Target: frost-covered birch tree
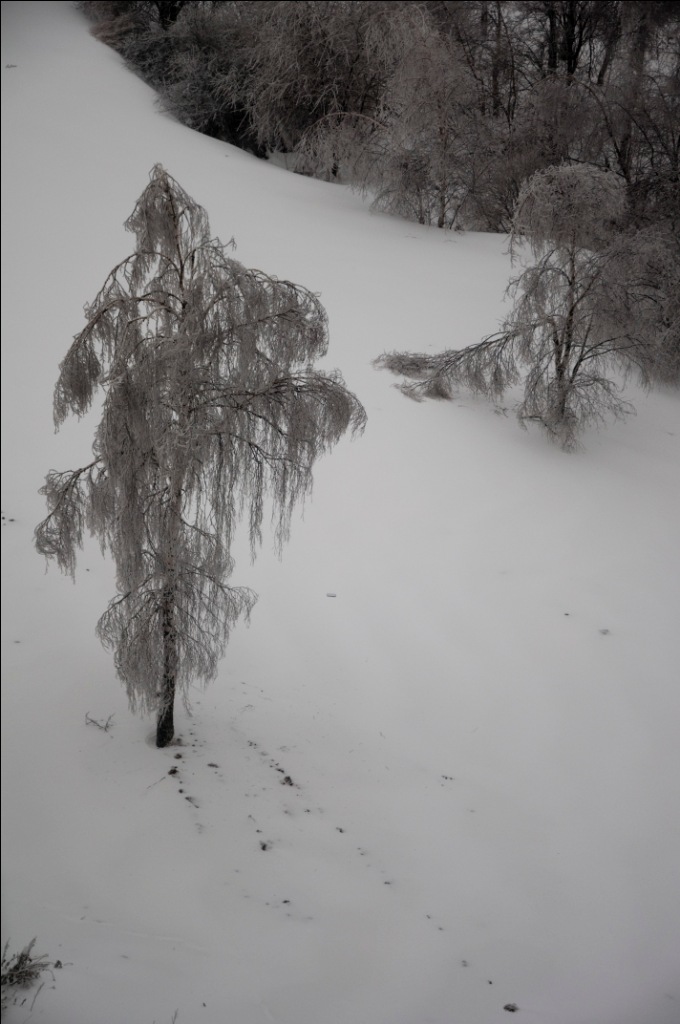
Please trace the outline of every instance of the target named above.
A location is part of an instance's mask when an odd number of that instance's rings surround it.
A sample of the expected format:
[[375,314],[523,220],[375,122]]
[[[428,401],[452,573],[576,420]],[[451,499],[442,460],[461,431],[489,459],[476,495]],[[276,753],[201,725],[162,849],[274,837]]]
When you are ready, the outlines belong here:
[[55,425],[59,426],[69,414],[84,415],[99,392],[104,406],[89,463],[74,471],[49,473],[43,490],[50,514],[36,529],[36,549],[72,576],[86,529],[114,556],[118,591],[96,627],[103,644],[114,651],[116,670],[125,684],[132,709],[157,712],[157,746],[167,746],[174,734],[173,710],[176,692],[185,693],[191,679],[212,679],[234,623],[250,611],[256,596],[249,590],[227,585],[233,566],[230,550],[236,524],[245,516],[253,555],[261,542],[264,505],[270,503],[278,548],[288,536],[293,508],[311,491],[313,463],[348,430],[361,430],[366,414],[338,373],[320,374],[311,364],[328,349],[327,315],[317,298],[306,289],[242,267],[210,233],[207,215],[158,164],[125,227],[137,236],[136,250],[113,269],[87,311],[85,324],[62,362],[54,399]]
[[[457,386],[497,399],[521,380],[525,392],[516,412],[521,422],[536,421],[565,449],[574,449],[579,434],[586,426],[633,411],[622,396],[619,375],[637,369],[644,384],[656,379],[665,378],[660,359],[670,360],[671,345],[666,345],[661,355],[650,355],[650,334],[646,321],[635,316],[629,305],[612,301],[612,274],[622,263],[619,228],[626,209],[625,185],[615,174],[591,168],[562,165],[538,171],[521,188],[514,216],[512,243],[514,252],[529,252],[529,263],[509,287],[516,300],[500,331],[460,351],[451,350],[434,356],[403,353],[385,354],[377,364],[415,380],[402,388],[410,397],[450,397]],[[629,255],[634,265],[639,265],[639,254]],[[657,298],[646,288],[650,303]]]

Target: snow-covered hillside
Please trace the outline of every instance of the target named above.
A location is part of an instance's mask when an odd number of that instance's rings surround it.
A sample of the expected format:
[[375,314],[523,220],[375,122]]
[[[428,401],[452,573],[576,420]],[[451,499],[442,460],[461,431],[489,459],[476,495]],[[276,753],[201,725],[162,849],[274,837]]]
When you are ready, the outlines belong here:
[[[3,2],[3,484],[3,937],[16,949],[37,935],[37,950],[63,962],[34,1002],[8,1012],[7,1024],[170,1024],[242,1024],[502,1024],[512,1003],[530,1024],[675,1024],[680,1018],[680,630],[680,405],[676,393],[634,394],[638,417],[584,437],[585,451],[568,457],[501,410],[465,395],[451,403],[409,403],[370,362],[385,349],[435,350],[472,343],[497,327],[510,268],[503,237],[444,233],[369,212],[360,199],[341,187],[302,178],[190,131],[157,111],[152,92],[88,33],[87,23],[65,2]],[[76,586],[35,555],[31,533],[45,511],[38,490],[49,468],[72,469],[88,458],[96,414],[53,433],[50,403],[58,365],[108,271],[134,244],[121,227],[158,161],[207,209],[215,235],[236,239],[238,260],[320,292],[332,324],[328,367],[337,366],[369,414],[364,437],[343,443],[318,467],[314,492],[279,562],[268,537],[255,566],[239,544],[233,580],[260,593],[250,627],[237,628],[216,681],[178,715],[182,744],[156,750],[151,721],[134,718],[93,627],[114,591],[113,570],[91,542],[82,555]],[[102,722],[114,715],[109,733],[86,723],[86,714]]]

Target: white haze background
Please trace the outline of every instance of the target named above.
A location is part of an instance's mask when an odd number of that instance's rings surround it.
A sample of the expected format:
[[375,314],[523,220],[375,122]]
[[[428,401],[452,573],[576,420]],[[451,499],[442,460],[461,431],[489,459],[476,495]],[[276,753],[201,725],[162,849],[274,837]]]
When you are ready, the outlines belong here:
[[[3,610],[4,936],[15,950],[37,935],[37,950],[64,962],[34,1003],[9,1011],[6,1024],[170,1024],[245,1024],[502,1024],[514,1002],[526,1024],[675,1024],[680,1018],[680,628],[680,407],[673,393],[633,394],[639,416],[584,437],[585,451],[568,457],[494,407],[465,395],[451,403],[411,404],[370,361],[386,349],[437,350],[474,342],[497,327],[510,270],[504,237],[446,233],[375,214],[345,188],[298,177],[178,125],[154,108],[154,94],[91,36],[83,17],[62,2],[3,3]],[[153,748],[151,721],[131,717],[112,663],[94,636],[95,622],[114,592],[113,569],[88,542],[75,586],[36,556],[31,533],[46,511],[38,490],[49,468],[74,468],[88,459],[96,413],[53,434],[50,402],[59,364],[106,274],[134,245],[122,226],[158,161],[209,211],[213,233],[238,242],[237,259],[320,292],[332,323],[328,367],[337,366],[369,412],[365,437],[341,444],[318,468],[314,493],[280,562],[268,538],[254,567],[239,544],[233,582],[260,592],[251,627],[237,628],[215,682],[178,715],[182,746]],[[85,724],[86,713],[102,722],[114,714],[110,735]]]

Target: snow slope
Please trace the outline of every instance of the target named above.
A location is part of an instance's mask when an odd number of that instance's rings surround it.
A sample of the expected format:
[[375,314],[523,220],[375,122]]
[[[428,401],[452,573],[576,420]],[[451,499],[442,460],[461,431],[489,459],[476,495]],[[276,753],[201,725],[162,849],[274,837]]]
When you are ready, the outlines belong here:
[[[464,395],[451,403],[409,403],[370,362],[385,349],[433,350],[470,343],[496,328],[510,268],[502,237],[443,233],[372,213],[345,189],[296,176],[190,131],[156,111],[152,92],[88,34],[86,22],[64,2],[3,3],[3,575],[4,939],[15,949],[37,934],[37,949],[64,963],[31,1005],[9,1011],[7,1024],[168,1024],[177,1011],[177,1024],[494,1024],[508,1019],[507,1003],[533,1024],[676,1024],[680,1019],[680,746],[678,742],[680,409],[677,394],[634,395],[639,416],[585,437],[585,451],[568,457],[487,404]],[[254,567],[239,546],[234,581],[260,593],[250,627],[237,628],[216,681],[178,715],[182,744],[159,751],[152,746],[152,722],[131,717],[110,657],[94,638],[94,625],[114,590],[112,568],[89,543],[74,586],[33,552],[32,531],[45,512],[38,490],[48,468],[73,468],[89,455],[94,416],[52,432],[51,398],[57,367],[105,275],[132,247],[122,225],[158,161],[208,210],[214,234],[237,240],[239,260],[320,292],[331,322],[330,366],[338,366],[369,412],[364,438],[342,444],[318,468],[314,493],[280,562],[268,539]],[[87,715],[114,723],[108,734],[84,722]]]

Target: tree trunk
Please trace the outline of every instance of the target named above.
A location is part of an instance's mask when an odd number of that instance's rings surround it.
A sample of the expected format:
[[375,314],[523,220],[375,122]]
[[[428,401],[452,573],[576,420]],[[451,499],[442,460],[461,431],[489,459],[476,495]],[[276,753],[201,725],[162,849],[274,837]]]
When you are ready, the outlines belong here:
[[554,404],[554,417],[555,423],[561,426],[565,423],[567,417],[568,401],[570,388],[570,384],[563,367],[560,367],[557,376],[557,392],[556,401]]
[[495,40],[494,52],[492,60],[492,84],[491,88],[492,96],[492,117],[497,118],[501,109],[500,98],[500,66],[502,50],[502,13],[500,7],[500,3],[496,3],[496,17]]
[[163,647],[163,674],[157,722],[156,739],[156,747],[165,747],[171,742],[174,736],[174,704],[176,684],[176,670],[177,660],[176,637],[173,618],[172,591],[166,591],[163,598],[162,619]]
[[553,2],[548,2],[546,11],[548,26],[547,42],[548,58],[548,73],[556,73],[558,65],[558,43],[557,16]]
[[626,22],[631,39],[631,45],[627,73],[627,82],[624,82],[625,110],[624,128],[619,149],[619,165],[627,183],[631,182],[634,157],[634,130],[635,116],[640,102],[647,52],[651,36],[651,26],[647,8],[638,3],[629,5]]
[[573,247],[569,258],[568,281],[568,294],[569,306],[562,333],[555,330],[553,342],[553,356],[555,372],[556,390],[556,399],[553,409],[555,420],[558,424],[564,424],[567,418],[568,402],[573,383],[569,374],[573,343],[575,310],[578,299],[576,294],[577,278],[577,272],[575,252]]
[[568,396],[569,392],[569,382],[567,371],[565,351],[561,340],[556,335],[553,340],[553,355],[555,388],[553,401],[549,410],[550,417],[555,424],[563,424],[566,418]]

